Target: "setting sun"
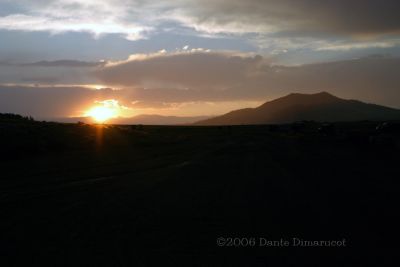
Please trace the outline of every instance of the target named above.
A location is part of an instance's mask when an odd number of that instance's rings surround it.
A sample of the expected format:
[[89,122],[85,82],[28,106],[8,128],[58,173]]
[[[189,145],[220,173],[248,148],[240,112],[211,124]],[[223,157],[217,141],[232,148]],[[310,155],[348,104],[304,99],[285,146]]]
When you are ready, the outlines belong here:
[[98,106],[91,109],[87,112],[87,115],[91,117],[97,122],[102,123],[111,118],[115,117],[115,111],[111,109],[112,108]]
[[114,118],[115,118],[121,115],[121,111],[124,107],[119,104],[118,100],[110,99],[106,100],[100,101],[95,101],[96,105],[91,107],[89,110],[84,113],[84,116],[91,117],[95,122],[99,123],[103,123],[108,120]]

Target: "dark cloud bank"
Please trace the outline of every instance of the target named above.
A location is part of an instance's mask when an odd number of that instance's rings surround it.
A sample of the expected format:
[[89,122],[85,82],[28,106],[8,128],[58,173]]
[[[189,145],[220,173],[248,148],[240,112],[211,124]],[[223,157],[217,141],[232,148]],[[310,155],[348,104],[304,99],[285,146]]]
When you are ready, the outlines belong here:
[[200,5],[192,4],[189,8],[185,9],[187,14],[192,17],[195,24],[199,25],[212,23],[213,25],[226,26],[234,22],[245,27],[249,27],[272,26],[279,31],[297,31],[311,35],[322,32],[335,34],[372,36],[376,35],[387,34],[400,33],[400,20],[398,14],[400,7],[400,2],[396,0],[387,0],[383,1],[369,0],[255,0],[241,1],[243,0],[206,0]]
[[187,101],[205,101],[262,100],[292,92],[307,92],[328,91],[343,97],[360,99],[392,106],[400,106],[399,98],[400,92],[398,87],[399,81],[400,59],[380,56],[374,56],[365,58],[343,61],[295,66],[283,66],[273,65],[267,60],[259,56],[234,55],[227,53],[187,53],[173,55],[152,57],[142,60],[133,60],[103,69],[97,72],[97,77],[105,83],[120,86],[135,86],[144,87],[148,84],[171,84],[180,89],[154,88],[145,90],[137,88],[135,97],[140,100],[176,102]]

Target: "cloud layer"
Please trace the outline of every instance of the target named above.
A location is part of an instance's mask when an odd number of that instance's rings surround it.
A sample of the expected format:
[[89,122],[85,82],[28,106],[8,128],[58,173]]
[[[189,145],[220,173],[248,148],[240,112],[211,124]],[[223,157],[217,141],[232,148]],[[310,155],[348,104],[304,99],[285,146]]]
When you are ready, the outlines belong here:
[[92,33],[96,36],[107,34],[117,33],[124,34],[127,39],[132,40],[143,38],[143,34],[152,27],[144,25],[144,18],[134,19],[140,11],[141,6],[138,1],[112,0],[58,0],[28,1],[23,0],[18,2],[18,12],[10,11],[10,13],[0,17],[0,28],[10,30],[35,31],[48,31],[54,33],[59,33],[69,31],[73,31],[77,32],[84,31]]
[[28,84],[51,85],[60,85],[89,84],[96,84],[96,79],[91,74],[92,71],[99,67],[104,66],[105,62],[89,62],[69,60],[60,60],[58,61],[42,61],[31,63],[23,63],[19,64],[4,62],[0,62],[0,84]]
[[[31,1],[23,0],[16,3],[9,1],[3,5],[4,9],[0,18],[0,29],[31,31],[49,31],[55,33],[67,31],[85,31],[90,32],[97,36],[104,34],[115,33],[123,34],[127,39],[134,40],[143,38],[162,29],[164,24],[168,22],[174,22],[204,34],[244,34],[253,33],[263,37],[268,36],[275,39],[284,36],[292,38],[313,38],[326,41],[332,36],[352,38],[358,41],[363,41],[378,38],[400,36],[400,21],[397,14],[400,7],[400,2],[396,0],[377,1],[373,0],[259,0],[177,0],[173,1],[111,0],[55,0]],[[179,30],[175,27],[173,31]]]
[[129,60],[109,65],[104,68],[97,73],[97,77],[104,83],[112,85],[122,86],[163,87],[173,87],[185,90],[202,87],[223,89],[227,87],[238,85],[246,81],[247,77],[254,75],[263,60],[262,56],[254,56],[244,55],[226,52],[209,52],[199,49],[186,52],[168,53],[164,52],[148,55],[132,55]]

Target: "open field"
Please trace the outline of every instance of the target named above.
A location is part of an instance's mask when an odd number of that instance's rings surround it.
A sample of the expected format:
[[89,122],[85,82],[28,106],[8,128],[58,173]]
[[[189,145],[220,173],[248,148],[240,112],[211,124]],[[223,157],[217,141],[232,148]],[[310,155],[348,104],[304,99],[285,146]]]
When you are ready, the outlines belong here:
[[[392,235],[397,223],[397,197],[400,192],[399,144],[400,134],[396,132],[376,132],[376,122],[338,123],[328,130],[320,129],[321,124],[312,123],[284,125],[207,127],[183,126],[94,126],[90,125],[45,123],[23,120],[0,122],[1,163],[0,198],[1,218],[0,255],[6,266],[48,265],[53,266],[133,266],[162,260],[165,264],[177,264],[183,262],[197,266],[217,266],[230,263],[264,266],[267,261],[296,262],[307,254],[302,250],[292,249],[283,248],[217,245],[217,238],[253,237],[273,240],[298,238],[305,240],[346,240],[346,247],[326,248],[345,253],[351,248],[391,247],[399,245]],[[319,248],[306,248],[310,254]],[[323,266],[336,265],[332,262],[324,262]],[[357,254],[353,254],[352,260],[358,261]],[[313,261],[319,261],[314,254]]]

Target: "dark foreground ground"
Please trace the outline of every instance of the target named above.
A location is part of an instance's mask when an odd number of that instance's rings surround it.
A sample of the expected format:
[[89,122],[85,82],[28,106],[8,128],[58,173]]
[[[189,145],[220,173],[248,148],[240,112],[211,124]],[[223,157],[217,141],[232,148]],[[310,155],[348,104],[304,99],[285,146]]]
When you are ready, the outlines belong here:
[[[0,195],[1,220],[0,225],[0,266],[146,266],[161,262],[165,266],[269,266],[292,265],[307,261],[307,266],[355,266],[366,260],[373,265],[382,266],[392,259],[385,257],[376,257],[368,251],[387,250],[400,246],[393,232],[398,226],[398,195],[400,191],[399,132],[376,132],[376,122],[342,123],[318,132],[319,124],[309,123],[304,125],[213,127],[99,126],[42,123],[22,120],[5,120],[0,123],[1,164]],[[294,247],[293,238],[308,240],[345,240],[345,247]],[[281,239],[289,241],[289,247],[269,247],[264,241]]]

